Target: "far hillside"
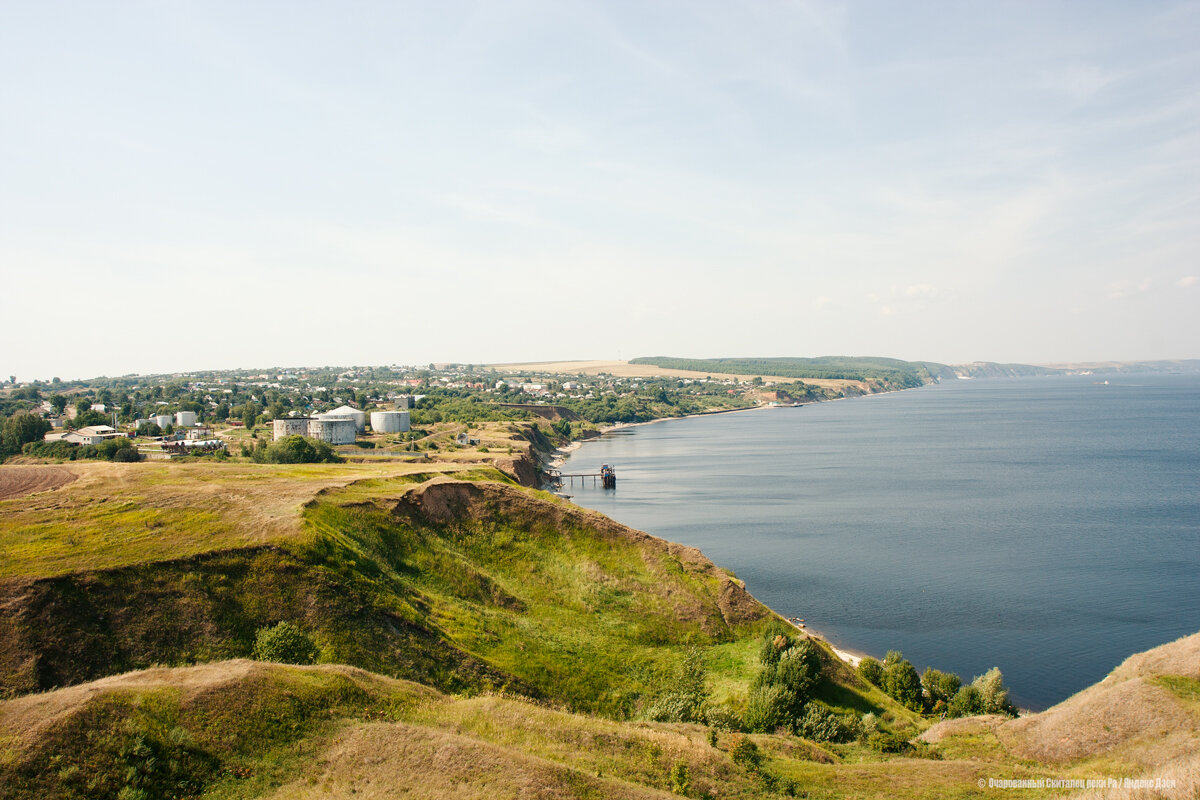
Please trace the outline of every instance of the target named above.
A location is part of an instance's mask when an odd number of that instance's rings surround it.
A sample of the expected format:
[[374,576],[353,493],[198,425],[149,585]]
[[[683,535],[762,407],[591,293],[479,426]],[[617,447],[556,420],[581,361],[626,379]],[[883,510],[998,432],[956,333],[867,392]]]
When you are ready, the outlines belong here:
[[938,373],[948,367],[928,362],[914,362],[878,357],[829,356],[810,358],[724,358],[692,359],[657,356],[632,359],[630,363],[716,374],[757,374],[799,379],[826,379],[882,382],[888,389],[911,388],[932,382]]

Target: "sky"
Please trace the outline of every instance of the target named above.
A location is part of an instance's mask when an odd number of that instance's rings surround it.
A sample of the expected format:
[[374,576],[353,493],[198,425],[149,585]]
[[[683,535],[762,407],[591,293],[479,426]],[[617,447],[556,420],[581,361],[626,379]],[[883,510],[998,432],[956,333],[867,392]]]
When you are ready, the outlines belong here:
[[1034,363],[1200,357],[1200,2],[803,2],[496,0],[485,2],[72,2],[0,0],[0,373],[26,380],[244,367],[501,362],[588,358],[867,355],[957,363],[982,360]]

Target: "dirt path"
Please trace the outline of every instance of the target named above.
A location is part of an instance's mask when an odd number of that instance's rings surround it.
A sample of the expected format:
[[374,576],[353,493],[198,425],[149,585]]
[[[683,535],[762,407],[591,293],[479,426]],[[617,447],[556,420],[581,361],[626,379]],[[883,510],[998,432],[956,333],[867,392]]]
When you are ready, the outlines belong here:
[[70,471],[61,467],[8,466],[10,467],[0,467],[0,500],[6,500],[37,492],[58,488],[77,479],[77,475]]

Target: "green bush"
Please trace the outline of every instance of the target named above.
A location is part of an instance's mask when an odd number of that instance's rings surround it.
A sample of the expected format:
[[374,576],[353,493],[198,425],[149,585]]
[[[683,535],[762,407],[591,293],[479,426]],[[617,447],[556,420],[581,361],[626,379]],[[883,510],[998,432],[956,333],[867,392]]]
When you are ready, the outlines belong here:
[[762,755],[756,744],[747,737],[739,734],[733,737],[729,751],[730,758],[735,764],[752,771],[758,770],[761,765]]
[[971,684],[960,688],[948,705],[947,715],[951,717],[962,717],[985,713],[983,700],[978,689]]
[[1003,714],[1016,717],[1017,710],[1009,700],[1008,691],[1004,686],[1002,674],[998,668],[994,667],[983,675],[976,677],[970,685],[961,687],[948,704],[947,715],[951,717],[958,717],[982,714]]
[[52,458],[68,460],[72,460],[76,458],[79,445],[65,441],[60,440],[56,441],[39,441],[26,443],[21,450],[23,454],[41,458]]
[[867,745],[877,752],[882,753],[901,753],[909,748],[909,744],[902,736],[880,730],[869,734],[867,738]]
[[724,706],[708,706],[705,710],[705,720],[708,726],[714,730],[731,732],[741,730],[742,726],[742,720],[736,712]]
[[655,721],[672,722],[695,722],[704,720],[703,706],[710,693],[706,683],[707,674],[702,655],[698,648],[692,647],[687,650],[671,684],[672,688],[659,695],[646,712],[648,718]]
[[883,678],[883,668],[879,661],[870,657],[864,657],[860,662],[857,668],[857,673],[860,678],[869,683],[876,686],[880,686]]
[[919,711],[922,707],[922,693],[920,677],[911,663],[902,657],[901,652],[892,650],[888,652],[883,663],[883,673],[881,687],[886,693],[911,710]]
[[320,440],[293,434],[268,446],[256,449],[253,455],[254,460],[264,463],[287,464],[314,463],[339,463],[343,460],[328,443]]
[[921,683],[931,711],[939,712],[945,708],[956,694],[961,686],[961,680],[959,676],[953,673],[947,673],[928,667],[921,676]]
[[319,651],[312,638],[303,630],[291,622],[283,621],[272,627],[264,627],[257,630],[253,657],[258,660],[294,664],[314,664]]
[[810,703],[796,722],[796,735],[818,742],[847,742],[857,738],[861,730],[861,724],[856,716],[839,714],[816,703]]
[[789,713],[795,701],[794,696],[783,686],[774,683],[756,686],[750,691],[744,716],[744,724],[748,731],[770,733],[780,727],[787,726],[790,720]]
[[670,776],[671,789],[674,794],[681,795],[686,795],[690,788],[690,777],[688,765],[684,762],[677,762],[671,767]]

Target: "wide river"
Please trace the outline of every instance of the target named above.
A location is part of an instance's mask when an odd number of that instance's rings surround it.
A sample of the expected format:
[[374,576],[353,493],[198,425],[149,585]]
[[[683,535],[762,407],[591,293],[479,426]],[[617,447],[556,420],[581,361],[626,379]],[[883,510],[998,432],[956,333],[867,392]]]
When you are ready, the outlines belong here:
[[999,665],[1017,703],[1042,709],[1097,681],[1129,655],[1200,630],[1200,377],[1176,375],[1095,376],[962,380],[900,392],[812,405],[666,421],[622,429],[583,445],[568,460],[563,472],[595,472],[603,462],[617,466],[617,490],[567,486],[576,503],[663,538],[698,547],[715,562],[736,572],[755,596],[785,616],[798,616],[838,645],[878,656],[897,648],[921,670],[927,665],[959,673],[966,680]]

